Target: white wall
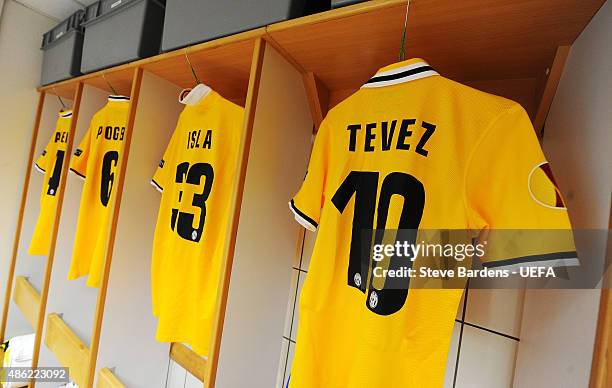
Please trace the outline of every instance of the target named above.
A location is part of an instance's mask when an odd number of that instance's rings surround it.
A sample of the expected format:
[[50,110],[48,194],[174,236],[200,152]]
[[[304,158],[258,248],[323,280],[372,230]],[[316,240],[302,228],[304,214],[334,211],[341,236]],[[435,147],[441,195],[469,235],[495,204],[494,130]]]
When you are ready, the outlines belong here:
[[[46,315],[52,312],[62,314],[62,318],[85,343],[89,346],[97,297],[97,290],[86,286],[86,277],[71,281],[67,280],[68,269],[70,265],[82,190],[84,183],[81,178],[72,173],[68,173],[62,212],[59,227],[54,263],[50,280],[48,301]],[[74,149],[78,145],[85,134],[93,115],[107,103],[107,93],[85,84],[83,92],[75,136]],[[41,346],[39,365],[52,366],[60,366],[58,362],[45,345]]]
[[[42,279],[46,260],[46,256],[32,256],[27,253],[40,210],[40,197],[44,175],[33,169],[31,175],[23,221],[21,236],[15,267],[15,276],[25,276],[38,292],[42,289]],[[46,95],[40,125],[34,157],[34,161],[39,157],[52,136],[58,118],[57,114],[61,106],[58,99],[51,95]],[[6,335],[7,339],[14,336],[33,332],[33,328],[26,321],[14,302],[11,299]],[[64,100],[65,104],[70,105],[72,101]]]
[[[20,5],[12,0],[0,0],[0,102],[1,131],[0,152],[0,177],[2,184],[0,207],[0,278],[0,290],[3,295],[6,284],[6,275],[12,251],[12,246],[20,203],[24,175],[38,97],[35,89],[39,81],[43,53],[39,50],[42,34],[53,26],[54,21]],[[26,330],[19,318],[9,321],[8,335]],[[44,129],[40,136],[46,136]]]
[[[310,143],[313,123],[310,114],[301,75],[271,47],[266,46],[264,64],[258,93],[258,99],[239,226],[218,368],[217,387],[237,387],[270,388],[275,386],[278,362],[282,350],[279,339],[283,332],[283,324],[287,303],[286,293],[290,286],[291,274],[291,264],[295,257],[298,233],[298,226],[288,208],[287,203],[302,180],[310,148],[287,146],[292,144],[305,145]],[[281,104],[285,109],[279,110]]]
[[115,375],[128,387],[141,388],[164,387],[168,365],[169,344],[156,342],[155,337],[157,321],[152,314],[151,299],[151,261],[153,237],[161,195],[149,182],[168,144],[183,106],[178,101],[179,87],[145,71],[142,83],[130,152],[114,249],[97,363],[97,369],[104,367],[114,368]]
[[[544,142],[544,148],[564,196],[575,229],[606,229],[608,224],[612,183],[612,82],[610,74],[612,67],[612,3],[607,1],[573,45],[546,123]],[[515,378],[515,386],[568,387],[587,387],[589,381],[600,292],[596,290],[526,290],[523,322]],[[577,239],[576,244],[581,260],[595,261],[603,259],[606,241],[602,232],[600,238]]]

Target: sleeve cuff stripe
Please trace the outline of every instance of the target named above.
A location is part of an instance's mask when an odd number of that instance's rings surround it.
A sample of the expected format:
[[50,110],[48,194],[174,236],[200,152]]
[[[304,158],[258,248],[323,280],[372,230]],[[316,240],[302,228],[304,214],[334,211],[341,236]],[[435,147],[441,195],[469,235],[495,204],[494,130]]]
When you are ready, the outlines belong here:
[[36,163],[35,162],[34,167],[35,167],[38,172],[39,170],[39,172],[44,174],[45,172],[46,171],[42,168]]
[[318,228],[318,224],[313,219],[308,216],[303,212],[296,207],[294,203],[294,200],[292,199],[289,204],[290,209],[292,210],[298,222],[308,229],[313,231],[317,229]]
[[85,175],[82,174],[75,170],[76,169],[70,168],[69,170],[81,178],[84,179],[86,178]]
[[[568,266],[575,266],[579,265],[578,257],[576,251],[571,251],[567,252],[559,252],[547,254],[526,256],[522,257],[509,259],[486,263],[482,263],[484,267],[492,268],[512,266],[516,265],[521,266],[529,265],[532,266],[536,265],[547,266],[557,266],[561,265]],[[552,264],[558,264],[556,265],[550,265]]]
[[151,183],[160,193],[163,193],[163,188],[153,179],[152,178]]

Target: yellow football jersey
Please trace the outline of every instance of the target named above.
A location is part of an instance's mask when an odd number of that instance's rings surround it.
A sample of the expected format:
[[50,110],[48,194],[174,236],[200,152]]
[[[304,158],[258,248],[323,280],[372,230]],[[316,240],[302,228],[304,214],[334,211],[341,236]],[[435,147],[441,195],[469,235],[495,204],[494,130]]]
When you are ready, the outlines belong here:
[[35,163],[35,168],[44,175],[43,181],[43,185],[40,198],[40,211],[28,251],[29,255],[48,255],[50,246],[50,240],[57,203],[57,197],[64,158],[67,146],[68,136],[73,112],[68,110],[59,112],[55,130],[49,142]]
[[223,98],[216,92],[212,91],[195,105],[187,105],[181,113],[174,133],[151,182],[162,194],[154,238],[152,264],[152,290],[153,314],[159,318],[156,339],[163,342],[184,342],[190,344],[197,353],[207,356],[214,315],[221,264],[229,215],[230,201],[235,173],[243,124],[243,108]]
[[109,96],[107,104],[93,116],[88,131],[75,151],[70,164],[70,170],[85,181],[82,193],[71,264],[69,270],[68,279],[73,280],[88,274],[87,286],[98,287],[103,266],[113,199],[113,187],[117,177],[117,169],[120,156],[123,151],[129,104],[129,98],[122,96]]
[[443,77],[421,59],[413,59],[382,68],[359,90],[330,111],[317,133],[305,181],[290,204],[297,220],[307,228],[318,232],[307,277],[300,296],[297,341],[289,388],[337,388],[442,387],[454,320],[463,289],[416,289],[407,277],[404,289],[387,287],[398,283],[391,278],[375,279],[373,273],[379,264],[373,261],[363,263],[360,251],[365,243],[360,234],[377,229],[437,230],[559,229],[567,232],[562,239],[550,239],[546,244],[514,242],[484,255],[483,264],[492,267],[527,265],[578,265],[567,212],[547,171],[547,165],[528,115],[518,103],[459,84]]

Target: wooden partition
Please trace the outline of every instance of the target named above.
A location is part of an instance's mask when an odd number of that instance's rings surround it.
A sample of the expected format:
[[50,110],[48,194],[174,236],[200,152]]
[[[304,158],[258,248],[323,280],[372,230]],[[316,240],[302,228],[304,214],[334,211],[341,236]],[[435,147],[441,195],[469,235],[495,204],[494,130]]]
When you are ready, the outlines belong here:
[[[71,377],[84,383],[84,368],[86,361],[78,359],[89,354],[83,350],[89,340],[87,325],[91,320],[92,309],[87,309],[94,297],[96,291],[85,286],[85,281],[68,282],[67,276],[80,201],[82,182],[68,173],[68,160],[64,165],[61,192],[64,200],[59,202],[51,254],[45,261],[45,270],[42,280],[41,301],[37,325],[37,332],[34,352],[33,365],[60,366],[69,360],[77,365],[71,371]],[[75,100],[69,148],[66,154],[68,159],[72,156],[71,147],[85,135],[92,115],[104,105],[106,96],[104,92],[83,84],[78,84],[80,97],[80,102]],[[68,94],[71,90],[67,86],[53,90],[60,94]],[[46,311],[57,313],[47,316]]]
[[[122,201],[122,210],[117,223],[112,267],[109,276],[104,316],[102,320],[97,365],[102,368],[106,367],[113,368],[116,377],[129,387],[155,387],[165,379],[168,362],[169,345],[154,341],[157,321],[152,315],[151,298],[151,260],[152,242],[161,195],[149,182],[169,141],[182,106],[178,101],[179,87],[146,71],[143,77],[132,133],[132,142]],[[103,375],[98,372],[98,379]]]
[[99,370],[96,386],[96,388],[125,388],[125,385],[116,377],[111,369],[107,368],[103,368]]
[[[15,308],[15,304],[11,303],[11,294],[17,286],[15,279],[19,276],[26,277],[29,283],[37,292],[41,290],[45,258],[40,256],[34,257],[27,254],[28,249],[38,216],[40,196],[43,183],[43,175],[35,170],[33,164],[42,153],[55,129],[58,113],[62,106],[55,95],[42,93],[39,100],[39,104],[30,151],[31,157],[28,161],[22,196],[18,226],[14,240],[13,255],[10,259],[8,276],[5,282],[5,302],[3,312],[1,330],[2,337],[7,339],[13,336],[35,332],[36,325],[31,323],[31,318],[36,319],[34,312],[38,310],[33,307],[20,306],[19,310]],[[21,312],[28,309],[32,314],[27,321]],[[69,98],[62,101],[69,107],[72,103]]]
[[89,349],[87,346],[64,321],[58,314],[53,313],[48,315],[44,342],[48,349],[52,352],[59,362],[61,366],[68,368],[70,376],[77,384],[81,385],[85,384],[87,378],[88,368]]
[[[37,316],[36,328],[33,353],[32,358],[32,368],[37,368],[39,359],[43,333],[43,327],[45,320],[45,314],[48,300],[49,290],[49,284],[53,268],[56,251],[57,237],[59,232],[59,228],[66,188],[66,183],[70,159],[72,152],[76,131],[83,90],[83,84],[79,82],[76,86],[74,93],[74,105],[64,160],[60,177],[60,184],[58,190],[56,212],[51,233],[50,241],[49,254],[45,263],[44,272],[42,282],[41,298]],[[76,372],[80,379],[78,368],[72,372]],[[32,387],[36,384],[33,380],[30,385]]]
[[32,328],[35,328],[37,323],[38,312],[40,308],[40,294],[25,277],[20,275],[15,277],[15,285],[12,296],[13,301]]
[[282,332],[293,257],[295,256],[299,226],[294,222],[287,203],[302,180],[306,167],[312,135],[313,123],[301,74],[272,47],[265,47],[259,86],[254,91],[257,95],[253,120],[252,137],[236,239],[231,281],[228,297],[226,316],[232,318],[225,321],[219,359],[217,386],[222,387],[246,386],[271,387],[275,385],[277,366],[281,351],[279,339]]

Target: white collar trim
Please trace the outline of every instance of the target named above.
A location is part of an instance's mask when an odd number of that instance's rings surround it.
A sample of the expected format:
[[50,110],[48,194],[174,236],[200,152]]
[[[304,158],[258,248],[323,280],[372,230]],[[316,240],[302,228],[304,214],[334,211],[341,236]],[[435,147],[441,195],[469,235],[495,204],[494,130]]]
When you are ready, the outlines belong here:
[[371,88],[382,87],[407,82],[435,75],[439,75],[429,64],[423,61],[418,62],[392,69],[381,71],[375,74],[367,83],[362,86],[362,88]]
[[108,100],[109,101],[125,102],[129,102],[130,100],[130,98],[126,96],[120,95],[109,95]]

